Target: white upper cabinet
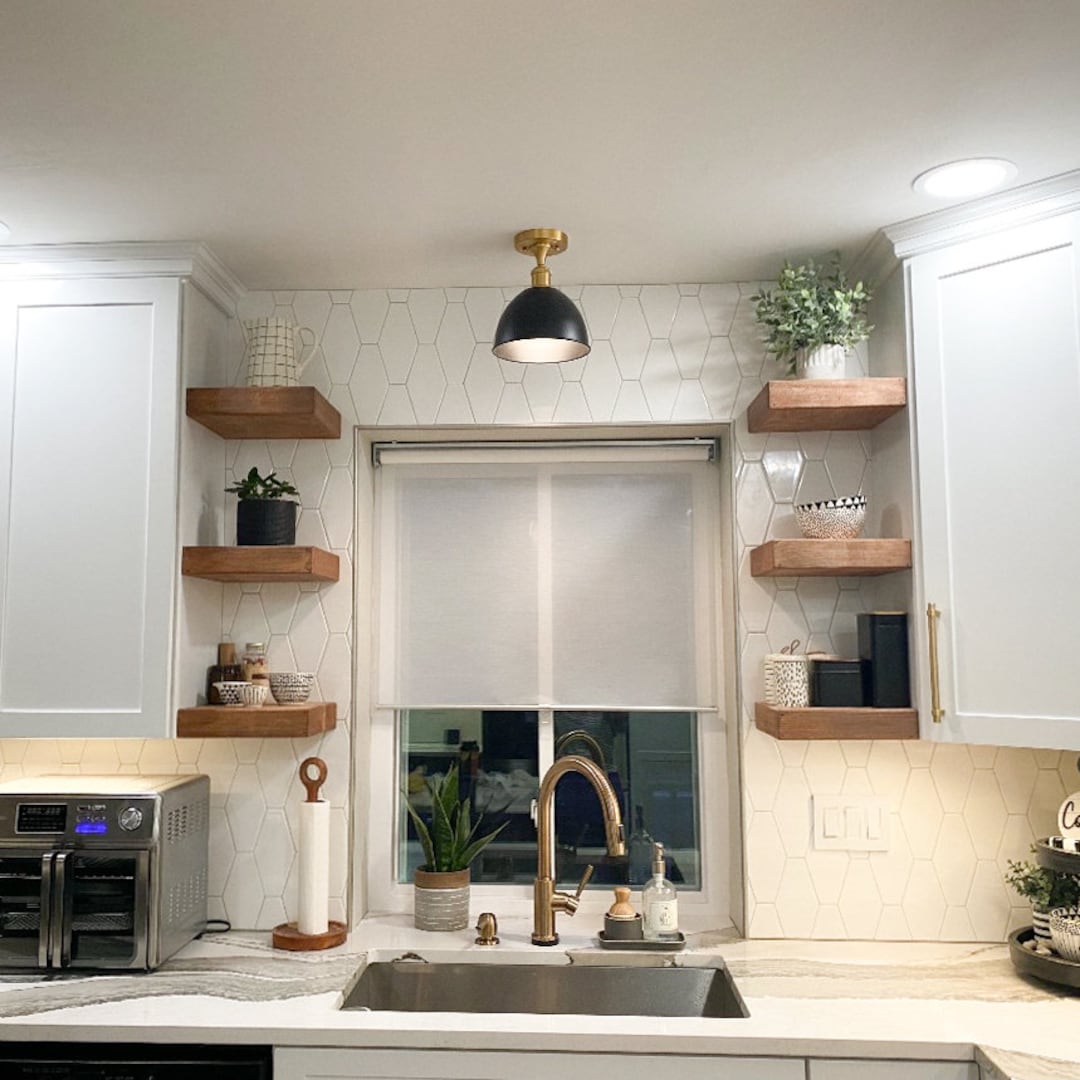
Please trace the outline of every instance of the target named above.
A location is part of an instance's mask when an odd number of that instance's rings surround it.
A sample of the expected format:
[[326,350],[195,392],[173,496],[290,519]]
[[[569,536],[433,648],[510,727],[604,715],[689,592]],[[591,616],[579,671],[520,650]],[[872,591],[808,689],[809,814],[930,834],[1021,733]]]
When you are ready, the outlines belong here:
[[[179,665],[176,651],[179,471],[183,368],[182,331],[186,286],[179,276],[64,277],[20,279],[13,274],[0,283],[0,570],[0,736],[85,737],[166,737],[175,731],[174,672]],[[195,310],[211,306],[203,295],[191,293]],[[180,619],[185,635],[194,618]]]
[[[922,736],[971,743],[1080,749],[1080,665],[1074,658],[1080,638],[1080,579],[1075,552],[1080,529],[1080,214],[1075,211],[915,256],[908,263],[913,388],[911,418],[915,452],[917,538],[913,609]],[[938,608],[935,659],[926,605]],[[939,690],[935,703],[933,689],[935,665]]]

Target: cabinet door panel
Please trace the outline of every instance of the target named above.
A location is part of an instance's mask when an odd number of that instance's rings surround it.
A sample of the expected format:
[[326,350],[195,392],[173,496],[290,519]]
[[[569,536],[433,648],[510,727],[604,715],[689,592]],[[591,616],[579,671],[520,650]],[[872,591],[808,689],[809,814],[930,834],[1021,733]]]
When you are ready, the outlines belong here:
[[[920,613],[932,601],[940,610],[938,651],[944,724],[932,725],[925,678],[921,682],[925,735],[977,743],[1080,748],[1080,666],[1063,662],[1080,608],[1080,576],[1075,573],[1075,535],[1080,525],[1080,487],[1072,475],[1080,458],[1080,295],[1078,291],[1077,216],[1070,215],[915,259],[911,268],[920,533]],[[923,650],[929,649],[924,616],[916,621]]]
[[[649,1080],[663,1073],[675,1072],[682,1080],[805,1080],[805,1062],[798,1058],[753,1058],[717,1056],[645,1055],[500,1052],[319,1049],[274,1048],[274,1073],[276,1080],[476,1080],[552,1080],[595,1080],[599,1077],[618,1077],[622,1080]],[[954,1080],[944,1075],[940,1080]]]
[[6,332],[0,350],[4,389],[13,403],[3,432],[9,463],[0,505],[0,733],[88,736],[168,734],[167,700],[176,506],[177,283],[153,279],[46,283],[5,286]]
[[809,1065],[809,1080],[980,1080],[977,1064],[965,1062],[888,1061],[873,1060],[810,1060]]

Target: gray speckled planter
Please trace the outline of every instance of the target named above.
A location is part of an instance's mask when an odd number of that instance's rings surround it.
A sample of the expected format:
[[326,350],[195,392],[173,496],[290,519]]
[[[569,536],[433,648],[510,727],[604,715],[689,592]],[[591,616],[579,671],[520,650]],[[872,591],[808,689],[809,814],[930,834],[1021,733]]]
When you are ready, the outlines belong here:
[[434,873],[416,869],[414,879],[414,924],[417,929],[433,931],[452,931],[464,929],[469,925],[470,885],[470,873],[468,869],[452,872]]

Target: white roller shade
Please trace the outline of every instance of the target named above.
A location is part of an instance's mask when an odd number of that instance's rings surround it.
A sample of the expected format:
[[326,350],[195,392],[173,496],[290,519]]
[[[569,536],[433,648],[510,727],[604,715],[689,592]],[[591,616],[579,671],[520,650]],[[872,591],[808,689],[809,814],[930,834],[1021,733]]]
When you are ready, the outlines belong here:
[[377,474],[379,638],[378,706],[397,708],[488,707],[688,710],[716,707],[713,668],[713,559],[717,522],[717,474],[700,447],[692,454],[681,444],[666,459],[664,446],[583,454],[576,449],[514,451],[477,449],[383,453]]

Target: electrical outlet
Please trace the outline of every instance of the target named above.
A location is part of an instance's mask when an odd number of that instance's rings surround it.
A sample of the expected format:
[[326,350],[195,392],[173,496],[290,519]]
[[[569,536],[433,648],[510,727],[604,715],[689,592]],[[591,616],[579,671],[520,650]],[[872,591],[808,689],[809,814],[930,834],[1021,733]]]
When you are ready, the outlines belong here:
[[813,811],[813,844],[815,849],[823,850],[884,851],[889,850],[888,833],[889,808],[885,800],[877,797],[856,795],[840,796],[813,795],[812,799]]

